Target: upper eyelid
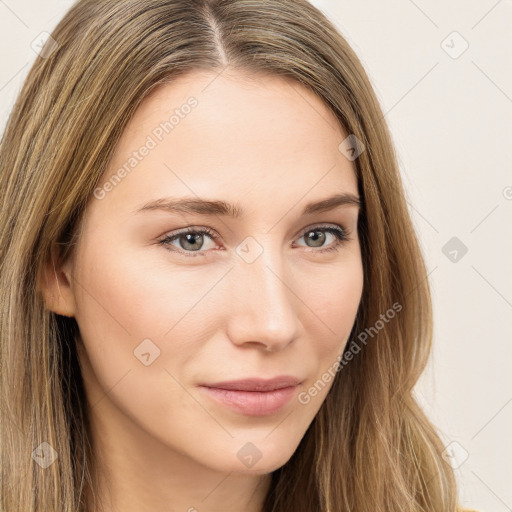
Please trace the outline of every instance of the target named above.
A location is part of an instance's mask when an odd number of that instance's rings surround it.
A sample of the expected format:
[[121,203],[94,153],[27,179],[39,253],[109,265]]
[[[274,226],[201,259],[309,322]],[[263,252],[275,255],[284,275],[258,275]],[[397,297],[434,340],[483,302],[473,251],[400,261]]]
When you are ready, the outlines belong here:
[[[181,234],[185,234],[190,232],[194,233],[199,232],[205,232],[208,234],[219,237],[219,235],[213,229],[202,226],[192,226],[184,228],[169,236],[176,236]],[[336,228],[341,228],[343,231],[348,232],[348,228],[338,223],[327,223],[323,224],[322,223],[318,224],[311,224],[302,229],[297,233],[302,235],[315,228],[327,228],[331,227]]]
[[298,232],[303,234],[308,231],[313,229],[314,228],[327,228],[332,227],[337,228],[341,228],[343,231],[348,232],[348,227],[347,229],[344,225],[337,223],[327,223],[323,224],[322,223],[318,224],[313,224],[309,225]]

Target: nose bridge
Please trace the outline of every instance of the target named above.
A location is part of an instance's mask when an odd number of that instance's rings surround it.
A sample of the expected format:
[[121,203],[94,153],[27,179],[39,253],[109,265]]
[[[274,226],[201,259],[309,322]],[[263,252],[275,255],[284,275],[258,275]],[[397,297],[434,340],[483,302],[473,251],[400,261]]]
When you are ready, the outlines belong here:
[[265,344],[269,350],[276,350],[282,348],[293,340],[297,334],[298,324],[298,319],[295,307],[294,296],[286,279],[286,263],[279,248],[273,247],[268,238],[267,243],[259,242],[263,250],[255,260],[249,263],[241,256],[237,262],[231,276],[235,302],[233,306],[236,312],[231,315],[230,326],[230,334],[232,341],[236,343],[253,342]]

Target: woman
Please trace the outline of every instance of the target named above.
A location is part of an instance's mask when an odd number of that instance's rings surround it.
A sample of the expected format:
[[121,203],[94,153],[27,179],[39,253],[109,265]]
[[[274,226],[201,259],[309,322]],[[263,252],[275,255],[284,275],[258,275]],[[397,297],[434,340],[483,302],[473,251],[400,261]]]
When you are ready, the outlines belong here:
[[432,337],[431,305],[425,267],[407,209],[391,139],[365,71],[346,41],[317,9],[303,1],[226,0],[80,0],[56,27],[33,66],[10,116],[0,149],[2,203],[1,252],[1,505],[4,512],[25,511],[316,511],[460,511],[453,472],[443,458],[444,445],[412,396],[412,390],[427,361]]

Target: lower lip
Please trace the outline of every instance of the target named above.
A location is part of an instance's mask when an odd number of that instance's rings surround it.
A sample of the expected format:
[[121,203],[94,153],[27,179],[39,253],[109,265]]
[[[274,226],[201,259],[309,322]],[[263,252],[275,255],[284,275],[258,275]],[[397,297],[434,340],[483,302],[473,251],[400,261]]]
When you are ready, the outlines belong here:
[[293,386],[270,391],[261,392],[257,391],[245,391],[229,390],[199,386],[208,393],[208,395],[220,403],[237,411],[249,416],[263,416],[275,413],[285,406],[292,399],[297,386]]

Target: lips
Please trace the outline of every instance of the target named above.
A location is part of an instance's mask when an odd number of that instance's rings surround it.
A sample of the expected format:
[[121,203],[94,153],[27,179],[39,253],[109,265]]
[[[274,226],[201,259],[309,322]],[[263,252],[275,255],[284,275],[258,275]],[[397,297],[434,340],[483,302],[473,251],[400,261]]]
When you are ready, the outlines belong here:
[[203,384],[203,386],[218,389],[242,391],[271,391],[288,387],[297,386],[301,381],[300,379],[290,376],[280,376],[270,379],[252,378],[240,380],[227,381],[208,384]]
[[239,413],[249,416],[264,416],[274,414],[284,407],[292,398],[302,380],[289,376],[282,376],[271,379],[254,378],[232,381],[218,382],[199,386],[202,391],[217,404],[225,406]]

